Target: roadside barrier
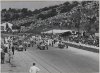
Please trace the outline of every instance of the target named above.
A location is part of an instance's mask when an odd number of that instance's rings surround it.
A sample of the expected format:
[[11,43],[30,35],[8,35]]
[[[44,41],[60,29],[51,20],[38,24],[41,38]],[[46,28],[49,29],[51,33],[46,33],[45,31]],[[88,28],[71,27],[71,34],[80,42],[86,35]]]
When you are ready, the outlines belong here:
[[65,44],[69,46],[74,47],[76,48],[85,50],[97,53],[99,53],[99,48],[100,47],[90,46],[83,44],[71,42],[68,42],[64,41]]

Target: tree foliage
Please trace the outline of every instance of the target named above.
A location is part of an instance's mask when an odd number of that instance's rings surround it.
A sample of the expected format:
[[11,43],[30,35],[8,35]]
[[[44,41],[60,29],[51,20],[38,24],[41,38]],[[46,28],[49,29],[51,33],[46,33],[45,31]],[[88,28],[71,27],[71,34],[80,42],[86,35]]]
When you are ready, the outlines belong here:
[[[32,30],[36,24],[37,26],[36,25],[37,29],[39,26],[43,26],[45,23],[46,25],[46,26],[50,27],[51,23],[50,25],[49,22],[53,22],[54,27],[57,26],[59,27],[60,25],[60,28],[65,27],[69,29],[78,29],[85,30],[87,32],[92,33],[99,32],[99,2],[97,1],[79,1],[81,2],[76,1],[68,2],[68,1],[62,4],[53,6],[45,7],[40,9],[36,9],[33,11],[26,9],[28,8],[19,9],[9,8],[8,10],[6,9],[2,9],[1,13],[1,17],[2,21],[12,21],[18,24],[19,25],[28,25],[30,24],[34,26],[32,27],[30,26]],[[61,23],[63,24],[59,24],[59,22]],[[38,26],[38,24],[39,24],[41,25]],[[35,23],[30,23],[33,22]],[[30,18],[31,17],[33,18]],[[40,19],[42,20],[39,20]],[[57,20],[59,21],[56,21]]]

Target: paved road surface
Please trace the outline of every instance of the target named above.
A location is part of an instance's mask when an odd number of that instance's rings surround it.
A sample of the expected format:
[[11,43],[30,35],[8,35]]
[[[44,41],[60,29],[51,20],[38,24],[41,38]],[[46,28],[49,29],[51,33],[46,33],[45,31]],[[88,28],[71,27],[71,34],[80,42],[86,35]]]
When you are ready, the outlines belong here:
[[37,65],[41,70],[39,73],[98,73],[99,71],[99,54],[97,53],[90,52],[78,49],[77,49],[70,47],[68,48],[70,49],[62,49],[64,50],[57,48],[49,47],[49,50],[39,50],[35,48],[37,47],[32,47],[34,48],[28,48],[28,50],[23,52],[19,51],[21,52],[17,52],[16,50],[14,60],[14,65],[17,67],[9,67],[10,73],[29,73],[29,69],[33,62],[35,62]]

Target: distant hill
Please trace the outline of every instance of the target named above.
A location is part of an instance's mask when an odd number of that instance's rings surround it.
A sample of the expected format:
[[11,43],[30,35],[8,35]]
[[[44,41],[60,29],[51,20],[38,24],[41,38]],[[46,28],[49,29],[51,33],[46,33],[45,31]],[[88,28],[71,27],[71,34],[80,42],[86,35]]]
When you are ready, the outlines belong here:
[[88,32],[92,34],[92,33],[99,32],[99,2],[97,1],[84,1],[80,2],[76,1],[71,2],[73,3],[67,2],[63,3],[63,4],[47,7],[42,8],[37,10],[37,9],[33,11],[28,10],[27,8],[19,9],[13,9],[9,8],[9,10],[3,9],[1,13],[2,22],[3,22],[7,21],[12,23],[13,24],[19,26],[23,26],[21,25],[28,27],[29,27],[29,31],[28,29],[27,32],[31,32],[38,33],[42,31],[45,31],[51,29],[69,29],[80,30]]

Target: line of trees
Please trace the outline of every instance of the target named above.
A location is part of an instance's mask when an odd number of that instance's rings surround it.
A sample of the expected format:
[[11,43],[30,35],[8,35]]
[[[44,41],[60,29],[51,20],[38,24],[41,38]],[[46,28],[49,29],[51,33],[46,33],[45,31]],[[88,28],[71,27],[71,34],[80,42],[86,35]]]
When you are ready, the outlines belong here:
[[8,10],[6,9],[2,9],[1,13],[2,21],[6,21],[17,20],[21,18],[25,18],[27,16],[31,16],[32,15],[32,11],[27,9],[27,8],[20,9],[10,8]]

